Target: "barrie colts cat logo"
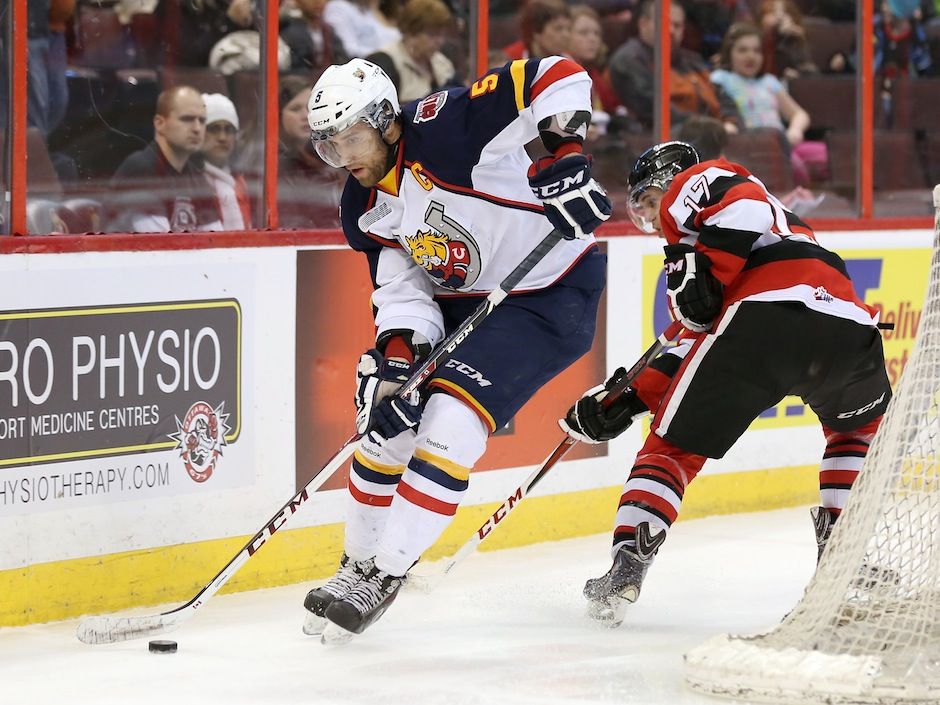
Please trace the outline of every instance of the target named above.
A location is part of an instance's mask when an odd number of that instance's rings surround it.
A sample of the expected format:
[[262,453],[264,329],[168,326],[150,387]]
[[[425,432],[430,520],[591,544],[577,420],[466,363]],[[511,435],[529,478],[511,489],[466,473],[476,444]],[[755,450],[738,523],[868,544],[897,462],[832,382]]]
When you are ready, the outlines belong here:
[[444,214],[444,206],[432,200],[425,215],[425,223],[431,227],[427,230],[420,230],[413,236],[405,236],[405,242],[414,261],[442,286],[453,289],[459,289],[471,286],[479,276],[480,268],[480,249],[467,229]]
[[222,454],[222,449],[226,444],[225,435],[231,428],[227,423],[229,414],[224,413],[224,401],[215,408],[202,400],[192,405],[182,421],[176,416],[177,433],[167,435],[175,441],[188,474],[196,482],[201,483],[210,478]]

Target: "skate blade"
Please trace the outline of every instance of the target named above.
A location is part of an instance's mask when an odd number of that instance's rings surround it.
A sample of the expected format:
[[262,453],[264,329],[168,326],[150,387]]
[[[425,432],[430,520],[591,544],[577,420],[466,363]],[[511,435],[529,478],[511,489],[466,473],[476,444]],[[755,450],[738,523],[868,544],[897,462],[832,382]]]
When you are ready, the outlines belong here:
[[624,620],[629,606],[635,602],[638,596],[638,590],[631,588],[622,595],[615,595],[603,600],[588,600],[588,616],[595,621],[609,628],[615,628],[620,626]]
[[328,646],[337,646],[349,643],[354,638],[355,634],[332,622],[328,622],[322,632],[321,639],[321,644]]
[[302,629],[303,633],[309,636],[317,636],[322,634],[327,623],[327,619],[324,617],[320,617],[308,611],[306,614]]
[[402,591],[425,593],[429,593],[434,591],[440,582],[441,576],[436,573],[426,573],[428,574],[408,572],[407,580],[402,585]]

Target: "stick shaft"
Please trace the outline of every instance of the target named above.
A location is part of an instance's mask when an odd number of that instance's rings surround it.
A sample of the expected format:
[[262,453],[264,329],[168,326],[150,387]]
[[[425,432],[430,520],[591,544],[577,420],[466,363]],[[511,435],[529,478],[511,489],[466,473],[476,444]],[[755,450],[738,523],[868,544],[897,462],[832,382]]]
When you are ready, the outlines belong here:
[[[566,434],[559,444],[535,471],[505,501],[450,558],[444,560],[442,567],[438,571],[439,579],[451,572],[455,566],[475,551],[478,547],[492,532],[522,501],[530,492],[567,453],[573,447],[578,442]],[[673,322],[643,354],[625,375],[621,382],[614,387],[605,399],[608,404],[624,393],[640,374],[681,331],[681,324]]]
[[[159,633],[175,628],[193,616],[200,606],[210,599],[267,541],[276,532],[284,527],[297,511],[325,481],[351,457],[361,435],[355,434],[349,438],[327,463],[264,525],[197,595],[188,602],[170,611],[154,615],[135,617],[91,617],[83,619],[78,626],[77,635],[80,641],[90,644],[110,643]],[[552,230],[475,310],[466,320],[432,351],[396,394],[403,397],[415,390],[453,353],[462,342],[508,295],[548,253],[562,237],[558,230]]]

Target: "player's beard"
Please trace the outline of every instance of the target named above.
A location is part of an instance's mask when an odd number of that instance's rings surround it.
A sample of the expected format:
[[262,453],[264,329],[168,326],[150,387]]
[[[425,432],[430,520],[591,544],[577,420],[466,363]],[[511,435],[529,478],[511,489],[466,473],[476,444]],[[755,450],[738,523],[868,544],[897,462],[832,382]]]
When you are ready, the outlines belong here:
[[371,188],[375,186],[394,166],[397,158],[397,143],[394,145],[389,145],[383,141],[382,144],[384,148],[376,151],[375,155],[364,163],[356,171],[359,173],[353,173],[354,178],[364,187]]

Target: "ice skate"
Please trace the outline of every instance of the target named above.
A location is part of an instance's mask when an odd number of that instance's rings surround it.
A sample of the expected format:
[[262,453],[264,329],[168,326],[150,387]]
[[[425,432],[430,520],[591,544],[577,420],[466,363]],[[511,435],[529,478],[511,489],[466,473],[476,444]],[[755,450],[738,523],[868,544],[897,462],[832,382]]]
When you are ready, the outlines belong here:
[[307,611],[303,628],[304,633],[311,636],[321,634],[327,623],[325,613],[331,603],[347,594],[355,585],[372,571],[373,565],[373,560],[369,559],[365,561],[353,561],[344,553],[341,559],[340,567],[336,574],[321,586],[309,591],[304,601],[304,606]]
[[338,627],[352,634],[359,634],[381,617],[395,599],[406,578],[391,575],[374,567],[370,574],[357,583],[346,595],[333,601],[328,607],[325,615],[329,622],[329,635],[334,636],[339,633],[331,627]]
[[[860,600],[865,597],[865,593],[874,589],[879,585],[890,584],[896,585],[899,581],[899,576],[895,570],[871,565],[865,560],[858,570],[858,576],[852,584],[853,599]],[[836,518],[830,511],[823,507],[812,507],[810,511],[814,526],[818,546],[817,565],[831,536]]]
[[613,628],[621,624],[625,616],[627,607],[638,599],[642,583],[653,558],[666,536],[666,531],[660,531],[655,537],[651,536],[649,524],[645,522],[636,526],[636,549],[623,545],[615,555],[612,567],[604,576],[587,580],[583,593],[588,600],[588,613],[590,617]]

